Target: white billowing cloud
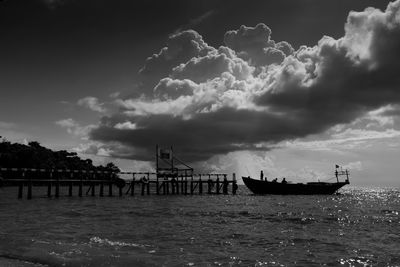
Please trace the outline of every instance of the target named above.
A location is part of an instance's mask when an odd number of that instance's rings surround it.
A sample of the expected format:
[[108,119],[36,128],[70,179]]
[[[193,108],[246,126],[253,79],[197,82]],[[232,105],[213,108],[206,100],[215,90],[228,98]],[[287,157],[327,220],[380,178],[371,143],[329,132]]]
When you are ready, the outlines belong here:
[[57,121],[55,123],[60,126],[66,128],[71,128],[76,126],[79,124],[76,121],[71,118],[67,118],[69,119],[65,119]]
[[[271,31],[265,24],[259,24],[254,27],[243,26],[225,34],[225,45],[217,49],[208,45],[200,34],[191,30],[178,33],[170,36],[166,46],[158,53],[147,59],[140,73],[143,78],[142,86],[137,95],[115,101],[121,110],[113,115],[103,117],[98,127],[89,132],[91,139],[113,145],[110,149],[118,156],[143,160],[153,153],[155,143],[177,146],[186,152],[181,156],[191,161],[205,160],[217,154],[224,154],[241,150],[263,150],[272,148],[281,142],[299,139],[324,132],[336,126],[336,132],[331,138],[336,142],[362,142],[376,138],[395,138],[398,133],[395,128],[387,129],[398,116],[397,110],[375,111],[387,106],[397,107],[400,103],[400,78],[398,74],[400,53],[400,0],[388,5],[386,11],[370,8],[360,12],[350,12],[345,27],[345,35],[337,40],[326,35],[313,47],[302,46],[296,51],[286,42],[276,42],[271,39]],[[369,120],[382,128],[376,129],[371,127],[366,130],[351,128],[346,130],[346,126],[357,120],[369,116]]]
[[387,129],[384,131],[367,130],[359,129],[352,129],[350,128],[340,133],[334,134],[332,137],[336,140],[338,140],[342,142],[355,141],[361,141],[375,139],[379,139],[390,138],[399,137],[400,135],[400,131],[392,129]]
[[139,94],[152,95],[153,88],[158,82],[161,79],[169,76],[173,68],[177,67],[179,64],[184,63],[194,57],[201,57],[206,55],[211,51],[216,49],[207,44],[203,39],[201,35],[192,30],[187,30],[171,35],[168,40],[167,46],[161,49],[159,53],[155,54],[147,58],[144,66],[140,71],[142,78],[142,87],[137,90]]
[[[204,42],[203,37],[196,32],[192,30],[187,30],[170,36],[166,47],[162,48],[159,53],[147,58],[145,65],[140,72],[145,74],[149,72],[153,72],[167,66],[176,66],[178,61],[186,61],[196,56],[201,56],[206,55],[209,51],[214,49]],[[166,69],[169,73],[170,68]]]
[[157,84],[155,88],[154,87],[155,96],[162,100],[175,99],[179,98],[180,96],[184,96],[193,95],[194,91],[196,88],[197,84],[191,80],[184,79],[182,80],[168,78],[164,78]]
[[134,123],[132,123],[128,121],[127,121],[123,123],[118,123],[114,126],[116,129],[123,130],[133,130],[137,129],[137,125]]
[[223,73],[227,72],[233,75],[237,80],[245,80],[251,77],[251,75],[254,70],[246,61],[236,56],[235,52],[227,47],[221,47],[217,50],[211,50],[207,55],[200,57],[194,57],[187,62],[179,65],[172,70],[172,77],[180,79],[186,78],[198,83],[205,82],[220,76]]
[[396,110],[390,105],[379,108],[379,109],[371,111],[367,113],[366,120],[367,120],[371,121],[366,125],[367,128],[375,126],[382,127],[386,127],[388,126],[393,127],[394,125],[394,116],[389,116],[384,114]]
[[84,139],[87,139],[89,132],[95,128],[95,125],[89,125],[83,126],[78,123],[78,122],[71,118],[67,118],[69,119],[64,119],[56,121],[55,124],[61,127],[66,129],[68,133],[78,136],[79,136]]
[[89,96],[83,98],[78,100],[77,103],[79,105],[90,109],[90,110],[102,113],[103,113],[107,110],[103,107],[104,104],[99,102],[98,98]]
[[163,101],[158,100],[158,99],[146,101],[138,99],[132,99],[122,100],[118,101],[119,105],[125,109],[128,109],[123,113],[131,117],[140,116],[145,116],[167,114],[173,115],[175,116],[182,115],[185,108],[190,106],[191,98],[186,96],[181,96],[176,99],[170,99]]
[[225,107],[231,107],[237,109],[263,109],[252,102],[253,95],[252,92],[259,91],[263,84],[263,82],[257,79],[249,81],[237,80],[230,72],[225,72],[215,79],[199,84],[187,79],[181,80],[177,79],[165,78],[161,80],[154,90],[154,94],[155,98],[151,99],[142,99],[144,98],[122,100],[118,101],[119,105],[128,111],[124,113],[132,116],[141,115],[169,114],[175,116],[179,116],[186,119],[200,113],[210,113]]
[[248,61],[253,65],[257,66],[266,65],[274,63],[278,64],[282,62],[286,56],[293,54],[294,50],[290,44],[284,41],[277,43],[271,39],[271,29],[262,22],[254,27],[247,27],[243,25],[237,30],[228,31],[223,38],[226,45],[236,51],[240,57]]

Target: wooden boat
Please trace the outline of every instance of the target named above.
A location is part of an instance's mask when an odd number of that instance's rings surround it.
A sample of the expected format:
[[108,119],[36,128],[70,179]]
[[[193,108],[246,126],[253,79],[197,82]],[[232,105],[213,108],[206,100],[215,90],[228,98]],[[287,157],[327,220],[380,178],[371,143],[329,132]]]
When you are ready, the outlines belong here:
[[[242,177],[244,183],[252,193],[261,195],[268,194],[293,195],[331,194],[332,194],[345,185],[349,184],[349,174],[348,170],[342,170],[338,171],[338,165],[336,169],[335,174],[337,181],[335,182],[320,182],[298,183],[284,182],[270,181],[258,179],[247,177]],[[346,178],[345,182],[340,182],[338,177],[345,174]]]

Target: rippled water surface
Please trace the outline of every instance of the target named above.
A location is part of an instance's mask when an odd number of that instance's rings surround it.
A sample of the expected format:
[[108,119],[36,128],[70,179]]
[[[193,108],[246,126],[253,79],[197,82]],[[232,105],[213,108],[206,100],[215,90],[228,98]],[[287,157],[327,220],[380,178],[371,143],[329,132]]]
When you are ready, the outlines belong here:
[[343,188],[340,195],[326,196],[254,196],[241,186],[237,195],[174,196],[94,197],[61,197],[57,199],[44,198],[45,192],[36,192],[32,200],[17,200],[16,188],[0,188],[0,266],[283,266],[400,266],[400,189],[354,188]]

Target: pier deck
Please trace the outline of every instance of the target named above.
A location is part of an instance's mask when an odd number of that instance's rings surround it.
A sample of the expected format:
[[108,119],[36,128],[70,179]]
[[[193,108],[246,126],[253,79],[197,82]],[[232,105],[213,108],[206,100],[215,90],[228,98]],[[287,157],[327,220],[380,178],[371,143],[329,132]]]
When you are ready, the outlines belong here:
[[[26,198],[30,200],[33,196],[33,187],[47,188],[47,197],[60,197],[62,192],[65,192],[65,186],[68,190],[67,194],[64,193],[62,196],[73,196],[75,192],[79,197],[88,196],[97,196],[102,197],[115,195],[114,188],[118,189],[117,196],[152,195],[194,195],[229,194],[236,195],[237,185],[235,174],[229,180],[227,174],[215,174],[217,173],[184,175],[172,177],[163,176],[163,174],[151,172],[103,172],[83,170],[55,170],[16,168],[0,168],[0,173],[1,181],[4,186],[18,186],[18,198],[22,199],[26,190]],[[59,189],[64,187],[64,191]]]

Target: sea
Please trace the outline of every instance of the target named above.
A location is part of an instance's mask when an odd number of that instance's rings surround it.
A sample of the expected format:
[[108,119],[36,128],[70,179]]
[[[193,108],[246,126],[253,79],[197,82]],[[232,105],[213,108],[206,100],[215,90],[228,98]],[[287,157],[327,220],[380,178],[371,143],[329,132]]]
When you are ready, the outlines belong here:
[[60,198],[46,198],[45,188],[34,192],[33,199],[17,199],[17,187],[0,188],[0,266],[285,266],[400,266],[400,188],[366,188],[346,186],[340,190],[340,194],[324,196],[292,196],[274,195],[260,196],[252,195],[245,186],[240,186],[237,195],[167,195],[134,196],[112,197],[68,197],[66,190]]

